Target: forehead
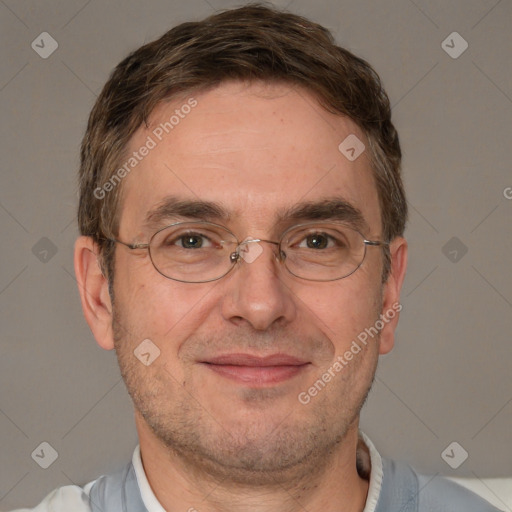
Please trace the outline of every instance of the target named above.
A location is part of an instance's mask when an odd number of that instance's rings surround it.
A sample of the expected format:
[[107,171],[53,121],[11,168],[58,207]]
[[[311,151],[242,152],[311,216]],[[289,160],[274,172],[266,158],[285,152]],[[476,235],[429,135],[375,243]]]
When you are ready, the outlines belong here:
[[232,81],[205,92],[183,96],[159,105],[149,117],[149,126],[140,127],[129,143],[127,158],[137,158],[137,164],[124,179],[120,220],[120,234],[134,235],[143,232],[143,221],[167,197],[216,203],[228,213],[230,222],[254,229],[267,229],[282,212],[301,202],[318,202],[339,197],[361,211],[367,224],[374,233],[380,230],[380,216],[377,193],[372,175],[370,160],[366,150],[352,162],[339,147],[348,137],[352,148],[357,140],[366,145],[366,137],[350,118],[329,113],[304,89],[282,84],[243,84]]

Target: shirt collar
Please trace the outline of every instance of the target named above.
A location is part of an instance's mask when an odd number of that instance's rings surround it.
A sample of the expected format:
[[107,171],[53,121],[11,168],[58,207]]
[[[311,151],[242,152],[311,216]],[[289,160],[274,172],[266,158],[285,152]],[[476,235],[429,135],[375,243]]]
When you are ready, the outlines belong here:
[[133,453],[132,462],[143,502],[148,512],[166,512],[165,510],[157,499],[152,490],[144,470],[140,452],[140,445],[137,445]]
[[[367,447],[369,454],[369,468],[365,468],[369,474],[369,486],[366,503],[363,512],[375,512],[378,500],[381,492],[383,477],[383,465],[381,457],[374,445],[368,437],[361,430],[359,433],[359,438]],[[365,456],[360,458],[365,460]]]
[[[375,512],[382,485],[383,473],[383,469],[382,458],[371,441],[361,430],[359,433],[359,440],[364,445],[358,449],[365,452],[358,454],[358,463],[360,473],[369,474],[369,486],[366,503],[363,512]],[[140,451],[140,447],[138,444],[133,453],[132,462],[143,502],[148,512],[166,512],[154,494],[148,480],[143,467]],[[363,449],[365,444],[367,451]]]

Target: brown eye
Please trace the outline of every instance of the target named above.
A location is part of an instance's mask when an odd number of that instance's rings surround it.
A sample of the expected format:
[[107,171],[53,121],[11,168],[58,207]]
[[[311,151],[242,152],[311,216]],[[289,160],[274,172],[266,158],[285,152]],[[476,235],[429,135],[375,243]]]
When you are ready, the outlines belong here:
[[186,235],[179,238],[180,243],[183,248],[190,248],[194,249],[197,248],[201,248],[203,245],[203,237],[200,235]]
[[308,248],[315,249],[323,249],[328,247],[329,241],[329,237],[323,234],[313,234],[306,237],[306,243]]

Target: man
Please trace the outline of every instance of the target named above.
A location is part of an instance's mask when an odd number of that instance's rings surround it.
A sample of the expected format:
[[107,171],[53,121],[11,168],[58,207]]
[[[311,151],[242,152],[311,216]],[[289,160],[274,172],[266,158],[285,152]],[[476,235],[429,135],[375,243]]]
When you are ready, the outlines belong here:
[[85,316],[100,347],[116,350],[123,378],[133,401],[140,444],[129,465],[117,474],[101,477],[83,488],[68,486],[57,490],[34,510],[113,511],[311,511],[334,512],[447,511],[494,511],[481,499],[444,479],[420,476],[410,466],[382,459],[369,439],[358,430],[359,414],[371,386],[379,355],[391,351],[400,309],[400,292],[406,269],[407,245],[403,237],[407,211],[400,173],[400,145],[391,121],[389,102],[376,74],[367,63],[335,45],[327,30],[300,17],[259,6],[249,6],[179,26],[128,56],[114,71],[93,108],[81,150],[79,223],[81,234],[75,249],[75,268]]

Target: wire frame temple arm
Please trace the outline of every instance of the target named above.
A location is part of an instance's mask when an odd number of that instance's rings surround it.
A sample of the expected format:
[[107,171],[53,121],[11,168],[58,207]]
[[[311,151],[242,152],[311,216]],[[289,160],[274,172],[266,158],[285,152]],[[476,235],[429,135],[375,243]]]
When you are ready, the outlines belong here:
[[117,239],[107,239],[110,241],[118,243],[123,245],[133,250],[136,249],[144,249],[149,248],[149,243],[144,243],[130,244]]
[[379,241],[374,241],[363,239],[365,245],[376,246],[389,246],[389,242]]

